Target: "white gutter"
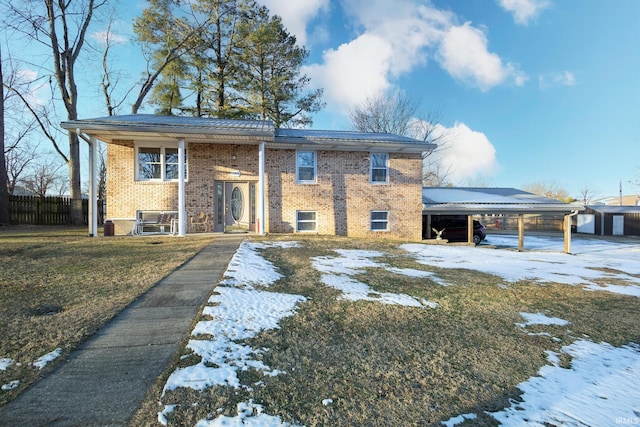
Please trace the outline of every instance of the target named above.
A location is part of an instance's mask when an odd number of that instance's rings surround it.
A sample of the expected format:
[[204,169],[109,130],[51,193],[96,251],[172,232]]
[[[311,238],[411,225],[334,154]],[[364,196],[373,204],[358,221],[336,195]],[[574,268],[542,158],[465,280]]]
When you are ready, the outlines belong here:
[[89,147],[89,183],[88,187],[89,191],[88,220],[88,231],[89,237],[97,237],[98,233],[97,216],[98,218],[97,199],[97,185],[98,173],[96,172],[97,146],[97,140],[93,137],[87,138],[82,132],[80,128],[76,128],[75,130],[71,129],[70,131],[75,132],[78,137],[88,143]]

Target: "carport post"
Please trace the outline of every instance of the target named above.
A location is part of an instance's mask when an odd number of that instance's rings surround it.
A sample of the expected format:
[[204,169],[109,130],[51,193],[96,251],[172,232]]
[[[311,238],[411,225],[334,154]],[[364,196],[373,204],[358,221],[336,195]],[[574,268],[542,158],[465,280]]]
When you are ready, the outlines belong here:
[[468,215],[467,218],[467,241],[469,245],[473,245],[473,215]]
[[521,252],[524,250],[524,214],[519,214],[518,217],[518,251]]

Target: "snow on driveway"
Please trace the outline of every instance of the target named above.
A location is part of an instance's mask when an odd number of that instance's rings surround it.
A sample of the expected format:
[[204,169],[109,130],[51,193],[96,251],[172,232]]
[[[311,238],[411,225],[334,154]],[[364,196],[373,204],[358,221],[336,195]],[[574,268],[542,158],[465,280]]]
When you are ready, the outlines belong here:
[[[177,369],[169,378],[165,386],[165,392],[182,386],[200,389],[214,385],[240,387],[236,371],[253,367],[267,375],[277,375],[283,373],[264,365],[259,356],[269,349],[254,349],[235,341],[254,336],[263,330],[277,328],[279,319],[295,314],[297,305],[306,301],[305,297],[259,290],[256,286],[268,286],[282,277],[275,267],[260,255],[259,250],[269,247],[296,248],[296,242],[256,243],[245,241],[234,256],[223,279],[203,312],[212,319],[198,322],[187,347],[203,358],[202,362],[190,367]],[[506,426],[541,426],[552,424],[567,426],[640,425],[640,346],[634,343],[618,348],[607,344],[580,340],[559,350],[573,357],[570,369],[560,367],[560,353],[548,353],[549,364],[541,368],[538,375],[518,386],[523,392],[521,400],[500,411],[489,414]],[[532,280],[583,286],[586,291],[597,290],[640,296],[640,248],[640,244],[622,244],[592,240],[575,239],[572,248],[575,255],[562,254],[562,239],[527,237],[524,252],[455,246],[408,244],[400,246],[419,263],[442,268],[460,268],[473,269],[502,277],[506,281]],[[322,282],[341,291],[343,299],[353,300],[362,299],[436,309],[436,304],[407,295],[376,292],[352,277],[363,272],[365,268],[386,268],[393,273],[425,278],[441,284],[445,284],[435,273],[408,269],[394,269],[374,259],[387,254],[375,251],[336,250],[336,256],[316,257],[310,261],[322,274]],[[223,416],[199,421],[197,427],[230,426],[291,426],[279,418],[264,413],[262,406],[249,401],[238,404],[236,417]],[[521,313],[524,322],[516,324],[526,332],[527,327],[534,324],[564,326],[569,323],[559,318],[550,318],[540,313]],[[517,247],[517,236],[489,236],[489,244],[500,246]],[[464,414],[441,423],[453,427],[466,419],[474,419],[477,414]],[[168,415],[175,409],[175,405],[167,405],[158,415],[158,420],[166,426]],[[603,281],[618,279],[627,284],[597,285],[594,280]]]

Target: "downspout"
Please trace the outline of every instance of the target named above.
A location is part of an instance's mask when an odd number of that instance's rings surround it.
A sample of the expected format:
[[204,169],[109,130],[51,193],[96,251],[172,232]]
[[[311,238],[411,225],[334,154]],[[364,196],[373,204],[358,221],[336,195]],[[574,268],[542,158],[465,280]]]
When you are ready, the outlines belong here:
[[76,128],[75,132],[78,137],[88,143],[89,147],[89,183],[88,187],[89,191],[88,220],[88,233],[89,237],[98,237],[97,224],[97,181],[96,183],[97,176],[96,169],[97,147],[97,140],[93,137],[87,138],[82,132],[80,128]]
[[569,214],[565,215],[564,234],[564,251],[566,254],[570,254],[571,248],[571,217],[576,216],[579,212],[578,210],[574,210]]
[[89,216],[88,221],[90,224],[90,228],[89,235],[92,237],[97,237],[98,233],[98,226],[97,189],[97,183],[99,178],[99,174],[96,169],[97,165],[97,141],[93,136],[89,139],[91,140],[89,154]]
[[178,140],[178,171],[179,175],[178,182],[178,235],[184,237],[186,233],[186,221],[185,198],[185,164],[184,160],[185,144],[183,139]]
[[267,227],[265,221],[265,142],[261,141],[259,144],[259,173],[258,194],[259,226],[258,233],[262,235],[266,234]]

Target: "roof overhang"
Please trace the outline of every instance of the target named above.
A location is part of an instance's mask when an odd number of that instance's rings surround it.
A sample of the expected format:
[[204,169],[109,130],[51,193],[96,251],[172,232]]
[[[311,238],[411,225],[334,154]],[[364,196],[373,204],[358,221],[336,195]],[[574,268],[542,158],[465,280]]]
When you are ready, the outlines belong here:
[[104,142],[118,144],[124,141],[182,140],[193,143],[216,143],[255,144],[266,142],[268,148],[279,149],[298,149],[344,151],[372,151],[406,153],[423,153],[435,149],[437,145],[402,136],[383,133],[369,133],[349,131],[332,131],[297,129],[275,129],[271,121],[249,120],[232,120],[209,118],[185,117],[150,115],[126,115],[62,122],[61,126],[65,129],[95,138]]
[[274,141],[274,131],[273,124],[268,121],[245,121],[218,119],[167,116],[149,115],[128,115],[99,118],[95,119],[75,120],[61,123],[62,128],[72,131],[78,131],[107,143],[124,140],[135,140],[139,139],[152,140],[183,139],[190,142],[229,141],[251,143],[262,141]]

